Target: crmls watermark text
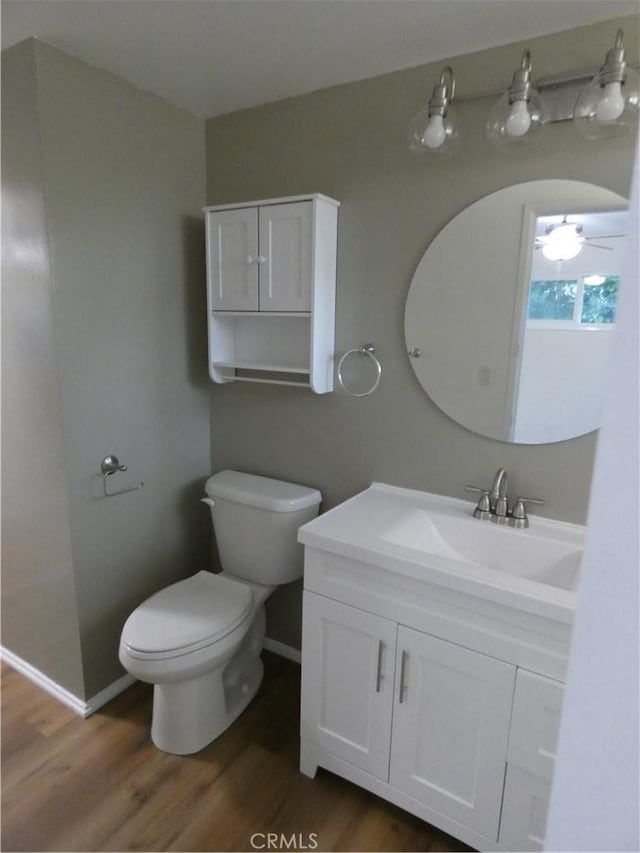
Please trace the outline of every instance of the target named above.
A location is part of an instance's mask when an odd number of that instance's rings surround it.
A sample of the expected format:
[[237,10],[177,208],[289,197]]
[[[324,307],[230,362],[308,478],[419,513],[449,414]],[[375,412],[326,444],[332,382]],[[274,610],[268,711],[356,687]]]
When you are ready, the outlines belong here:
[[251,847],[255,850],[273,851],[274,850],[297,850],[301,851],[318,849],[317,833],[293,833],[289,834],[281,833],[264,833],[258,832],[252,834],[250,838]]

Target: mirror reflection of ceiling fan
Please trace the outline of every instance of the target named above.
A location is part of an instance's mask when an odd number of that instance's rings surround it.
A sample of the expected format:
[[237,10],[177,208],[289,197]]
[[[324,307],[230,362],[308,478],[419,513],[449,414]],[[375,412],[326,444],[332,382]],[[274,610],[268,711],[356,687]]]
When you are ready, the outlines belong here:
[[541,249],[543,254],[547,259],[557,261],[569,260],[576,257],[585,246],[602,250],[613,251],[612,247],[599,244],[592,241],[623,237],[619,234],[590,237],[582,236],[583,227],[581,223],[569,222],[566,214],[560,223],[548,225],[545,230],[545,234],[535,238],[535,249]]

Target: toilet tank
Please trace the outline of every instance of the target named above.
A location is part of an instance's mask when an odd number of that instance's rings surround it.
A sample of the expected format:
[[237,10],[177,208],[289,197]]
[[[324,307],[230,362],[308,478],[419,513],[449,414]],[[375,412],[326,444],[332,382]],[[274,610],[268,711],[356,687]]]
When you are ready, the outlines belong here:
[[205,486],[206,494],[213,502],[211,511],[216,540],[223,570],[234,576],[266,585],[285,584],[303,575],[303,546],[297,542],[297,532],[299,527],[317,516],[322,496],[318,490],[274,479],[229,470],[225,470],[210,477]]

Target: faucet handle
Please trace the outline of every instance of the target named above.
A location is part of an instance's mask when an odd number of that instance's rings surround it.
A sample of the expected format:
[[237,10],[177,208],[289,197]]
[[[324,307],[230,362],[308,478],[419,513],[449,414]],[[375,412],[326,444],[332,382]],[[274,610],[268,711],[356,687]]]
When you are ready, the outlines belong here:
[[510,525],[517,528],[529,528],[529,522],[525,506],[525,504],[533,504],[542,505],[545,503],[542,499],[522,497],[518,497],[514,504],[511,516],[509,520]]
[[500,495],[496,501],[494,512],[491,518],[492,521],[500,525],[505,524],[509,521],[508,500],[506,495]]
[[474,518],[485,520],[491,517],[490,499],[488,490],[467,484],[465,484],[465,490],[470,492],[479,493],[480,497],[473,513]]

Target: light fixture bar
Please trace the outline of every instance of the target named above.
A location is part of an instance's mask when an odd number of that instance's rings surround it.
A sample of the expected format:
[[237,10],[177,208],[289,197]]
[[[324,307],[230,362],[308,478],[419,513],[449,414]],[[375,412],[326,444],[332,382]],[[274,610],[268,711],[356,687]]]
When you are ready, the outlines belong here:
[[[599,73],[599,66],[592,66],[591,68],[564,72],[540,78],[532,81],[533,87],[544,93],[546,98],[548,88],[560,87],[574,83],[583,83],[591,79]],[[456,95],[456,103],[462,103],[471,102],[487,98],[494,98],[504,94],[504,89],[493,89],[491,90],[484,90],[474,94],[460,95]],[[636,70],[640,70],[640,63],[627,63],[627,67]]]

